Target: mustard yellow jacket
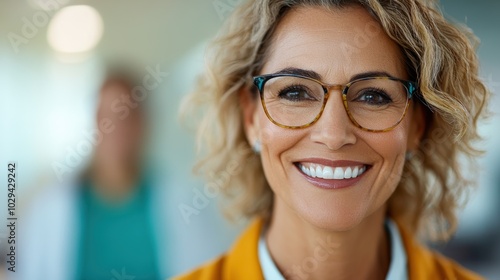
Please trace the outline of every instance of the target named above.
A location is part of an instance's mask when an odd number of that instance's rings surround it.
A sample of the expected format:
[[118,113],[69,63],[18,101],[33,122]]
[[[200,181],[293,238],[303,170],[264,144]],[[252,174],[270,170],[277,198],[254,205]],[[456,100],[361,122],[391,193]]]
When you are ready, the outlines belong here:
[[[229,280],[259,280],[263,278],[258,257],[258,243],[261,231],[262,224],[262,220],[257,220],[247,229],[229,252],[215,260],[185,275],[173,278],[176,280],[210,280],[214,279]],[[479,276],[461,267],[452,261],[436,253],[430,251],[417,243],[410,234],[400,227],[399,228],[407,255],[409,280],[467,280],[484,279]]]

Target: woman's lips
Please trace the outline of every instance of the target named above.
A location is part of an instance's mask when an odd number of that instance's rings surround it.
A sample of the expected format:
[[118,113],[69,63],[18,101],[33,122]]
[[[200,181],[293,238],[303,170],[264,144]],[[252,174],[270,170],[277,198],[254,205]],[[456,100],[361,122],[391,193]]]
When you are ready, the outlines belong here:
[[309,159],[294,163],[301,174],[312,184],[322,188],[332,189],[349,187],[349,186],[353,185],[360,180],[365,172],[370,169],[371,165],[359,162],[349,161],[332,161],[321,159]]

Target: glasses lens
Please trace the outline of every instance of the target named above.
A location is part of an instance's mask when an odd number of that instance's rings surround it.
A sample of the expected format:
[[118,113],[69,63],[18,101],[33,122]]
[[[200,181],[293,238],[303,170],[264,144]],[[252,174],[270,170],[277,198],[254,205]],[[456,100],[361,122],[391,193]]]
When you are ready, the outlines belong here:
[[308,79],[297,77],[284,76],[273,78],[267,81],[263,90],[263,97],[264,105],[270,118],[275,122],[282,125],[293,127],[302,126],[312,122],[319,115],[323,105],[324,91],[321,85],[314,81]]
[[407,89],[403,83],[399,81],[382,78],[372,78],[374,79],[361,80],[354,83],[349,87],[346,96],[347,105],[350,116],[357,124],[364,128],[372,130],[384,130],[392,127],[399,123],[403,117],[407,106],[408,100]]

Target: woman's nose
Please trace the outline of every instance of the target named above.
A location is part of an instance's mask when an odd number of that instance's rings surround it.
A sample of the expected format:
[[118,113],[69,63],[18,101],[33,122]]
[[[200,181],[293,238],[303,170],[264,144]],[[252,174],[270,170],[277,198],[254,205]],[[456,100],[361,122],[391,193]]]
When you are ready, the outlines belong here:
[[356,141],[356,136],[354,132],[355,127],[350,120],[345,109],[340,91],[336,90],[332,90],[326,103],[322,114],[318,121],[312,126],[311,139],[312,141],[323,144],[331,150],[337,150],[341,148],[345,145],[354,144]]

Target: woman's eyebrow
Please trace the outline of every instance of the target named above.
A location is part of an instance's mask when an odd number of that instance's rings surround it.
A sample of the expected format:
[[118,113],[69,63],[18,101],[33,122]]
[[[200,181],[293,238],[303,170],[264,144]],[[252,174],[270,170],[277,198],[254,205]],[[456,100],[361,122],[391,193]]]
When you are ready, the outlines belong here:
[[287,67],[289,68],[285,68],[275,73],[276,74],[291,74],[303,76],[311,78],[318,80],[322,80],[322,76],[318,73],[314,71],[310,70],[300,69],[302,68]]
[[359,73],[351,77],[350,82],[360,79],[372,77],[386,77],[395,78],[394,76],[385,71],[367,71],[369,72],[365,72]]
[[[292,67],[288,67],[274,73],[275,74],[290,74],[303,76],[315,79],[321,81],[322,81],[322,76],[318,73],[314,71],[298,68]],[[365,72],[359,73],[350,78],[349,82],[359,79],[371,77],[382,77],[380,76],[386,77],[395,78],[394,76],[385,71],[369,71]]]

